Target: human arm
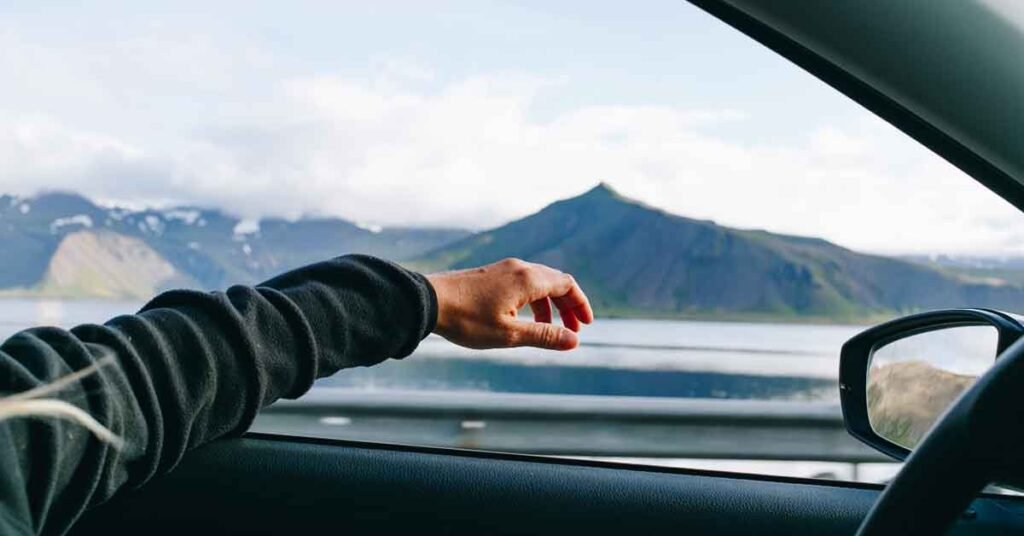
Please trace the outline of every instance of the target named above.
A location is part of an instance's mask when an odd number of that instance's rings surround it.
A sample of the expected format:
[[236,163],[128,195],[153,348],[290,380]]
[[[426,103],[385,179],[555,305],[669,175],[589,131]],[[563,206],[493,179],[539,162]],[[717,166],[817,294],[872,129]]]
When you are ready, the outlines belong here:
[[7,395],[45,384],[104,359],[113,361],[55,394],[81,408],[125,441],[120,451],[71,421],[46,418],[16,418],[0,422],[0,530],[61,535],[86,508],[106,500],[122,487],[136,487],[175,466],[187,450],[219,437],[243,433],[260,408],[282,397],[299,397],[316,379],[347,367],[375,364],[389,357],[404,358],[433,329],[437,307],[432,288],[424,277],[382,260],[360,256],[348,256],[304,267],[252,287],[235,286],[225,292],[171,291],[156,297],[137,314],[118,317],[102,325],[82,325],[70,330],[38,328],[20,332],[0,345],[0,389]]
[[[350,366],[371,365],[389,357],[404,358],[433,327],[454,342],[477,348],[529,344],[556,348],[546,330],[563,330],[515,320],[517,308],[530,302],[542,323],[551,321],[551,309],[541,304],[550,298],[560,310],[573,304],[571,317],[586,322],[593,316],[581,292],[569,276],[539,265],[507,261],[476,270],[421,276],[379,259],[354,255],[308,266],[275,278],[257,287],[234,287],[223,293],[172,291],[155,298],[137,314],[118,317],[102,326],[88,325],[72,329],[40,328],[21,332],[0,345],[0,394],[10,394],[47,384],[100,362],[112,362],[56,394],[83,409],[125,441],[123,450],[96,439],[76,423],[46,418],[11,419],[0,422],[0,533],[62,534],[88,507],[103,502],[121,488],[133,488],[174,467],[186,451],[215,438],[244,432],[259,409],[279,398],[301,396],[315,379]],[[435,322],[443,309],[443,324]]]

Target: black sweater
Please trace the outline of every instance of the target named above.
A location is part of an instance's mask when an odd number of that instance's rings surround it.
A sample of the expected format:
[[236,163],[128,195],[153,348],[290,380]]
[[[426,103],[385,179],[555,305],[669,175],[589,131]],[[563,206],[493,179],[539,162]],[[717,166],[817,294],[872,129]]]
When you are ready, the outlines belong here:
[[120,451],[100,441],[78,424],[53,418],[12,418],[0,423],[0,534],[63,534],[86,509],[107,500],[121,488],[134,488],[175,466],[187,450],[217,438],[245,432],[260,409],[278,399],[302,396],[316,379],[347,367],[372,365],[389,358],[405,358],[434,327],[437,312],[436,295],[425,277],[373,257],[347,256],[288,272],[253,288],[236,286],[226,292],[168,291],[148,303],[138,314],[118,317],[102,325],[81,325],[69,331],[55,328],[33,328],[12,336],[0,346],[0,396],[42,385],[110,355],[115,361],[55,395],[80,407],[127,441]]

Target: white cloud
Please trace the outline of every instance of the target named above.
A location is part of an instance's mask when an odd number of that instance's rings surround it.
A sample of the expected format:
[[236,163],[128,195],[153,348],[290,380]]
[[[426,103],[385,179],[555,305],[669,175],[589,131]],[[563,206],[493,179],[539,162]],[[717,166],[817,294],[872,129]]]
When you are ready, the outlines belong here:
[[839,157],[843,156],[854,157],[866,156],[869,144],[868,140],[854,136],[834,126],[826,126],[813,133],[811,139],[811,148],[814,153],[825,156],[832,156]]
[[[184,203],[220,206],[248,219],[271,215],[332,214],[370,225],[454,225],[486,228],[534,212],[553,200],[577,194],[605,179],[626,194],[674,212],[731,225],[826,237],[855,248],[887,252],[907,251],[1024,252],[1020,213],[935,156],[867,113],[855,123],[827,120],[807,133],[790,133],[785,125],[761,125],[757,108],[713,109],[658,105],[596,105],[583,98],[540,116],[548,89],[574,82],[509,72],[443,81],[432,69],[409,61],[376,58],[381,76],[369,79],[334,74],[298,76],[279,69],[280,59],[256,49],[233,55],[202,39],[189,40],[184,50],[157,34],[115,50],[52,50],[20,44],[13,34],[0,32],[0,42],[19,52],[15,59],[0,59],[0,67],[17,69],[29,81],[0,90],[0,97],[28,111],[0,115],[0,190],[24,194],[40,189],[69,188],[108,201],[134,205]],[[257,91],[239,89],[259,71],[266,74],[265,87]],[[84,68],[60,70],[77,58],[94,62],[96,76]],[[786,132],[775,138],[732,135],[743,132]],[[187,108],[192,93],[206,96],[201,107]],[[43,88],[37,101],[29,85]]]

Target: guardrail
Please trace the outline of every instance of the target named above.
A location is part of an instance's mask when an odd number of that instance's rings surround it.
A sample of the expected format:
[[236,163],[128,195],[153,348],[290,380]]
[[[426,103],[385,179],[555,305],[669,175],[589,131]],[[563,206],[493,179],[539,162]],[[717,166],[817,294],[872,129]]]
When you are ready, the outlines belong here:
[[852,463],[892,461],[847,435],[838,404],[811,402],[688,399],[488,393],[466,392],[356,391],[318,387],[299,400],[278,402],[262,411],[252,430],[283,434],[553,455],[827,461]]

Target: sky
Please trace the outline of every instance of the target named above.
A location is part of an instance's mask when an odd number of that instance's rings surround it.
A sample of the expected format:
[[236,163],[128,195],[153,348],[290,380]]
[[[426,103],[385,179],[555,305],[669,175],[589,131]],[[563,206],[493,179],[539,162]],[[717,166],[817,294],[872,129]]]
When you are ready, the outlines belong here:
[[577,195],[603,180],[628,196],[675,213],[732,226],[823,237],[858,250],[883,253],[1024,254],[1024,217],[1019,211],[888,124],[767,49],[683,1],[599,2],[389,1],[367,2],[91,2],[88,6],[54,2],[6,0],[0,12],[0,192],[28,195],[45,190],[74,190],[103,203],[138,207],[186,204],[220,208],[246,219],[332,215],[371,225],[457,226],[483,230],[532,213],[555,200]]

